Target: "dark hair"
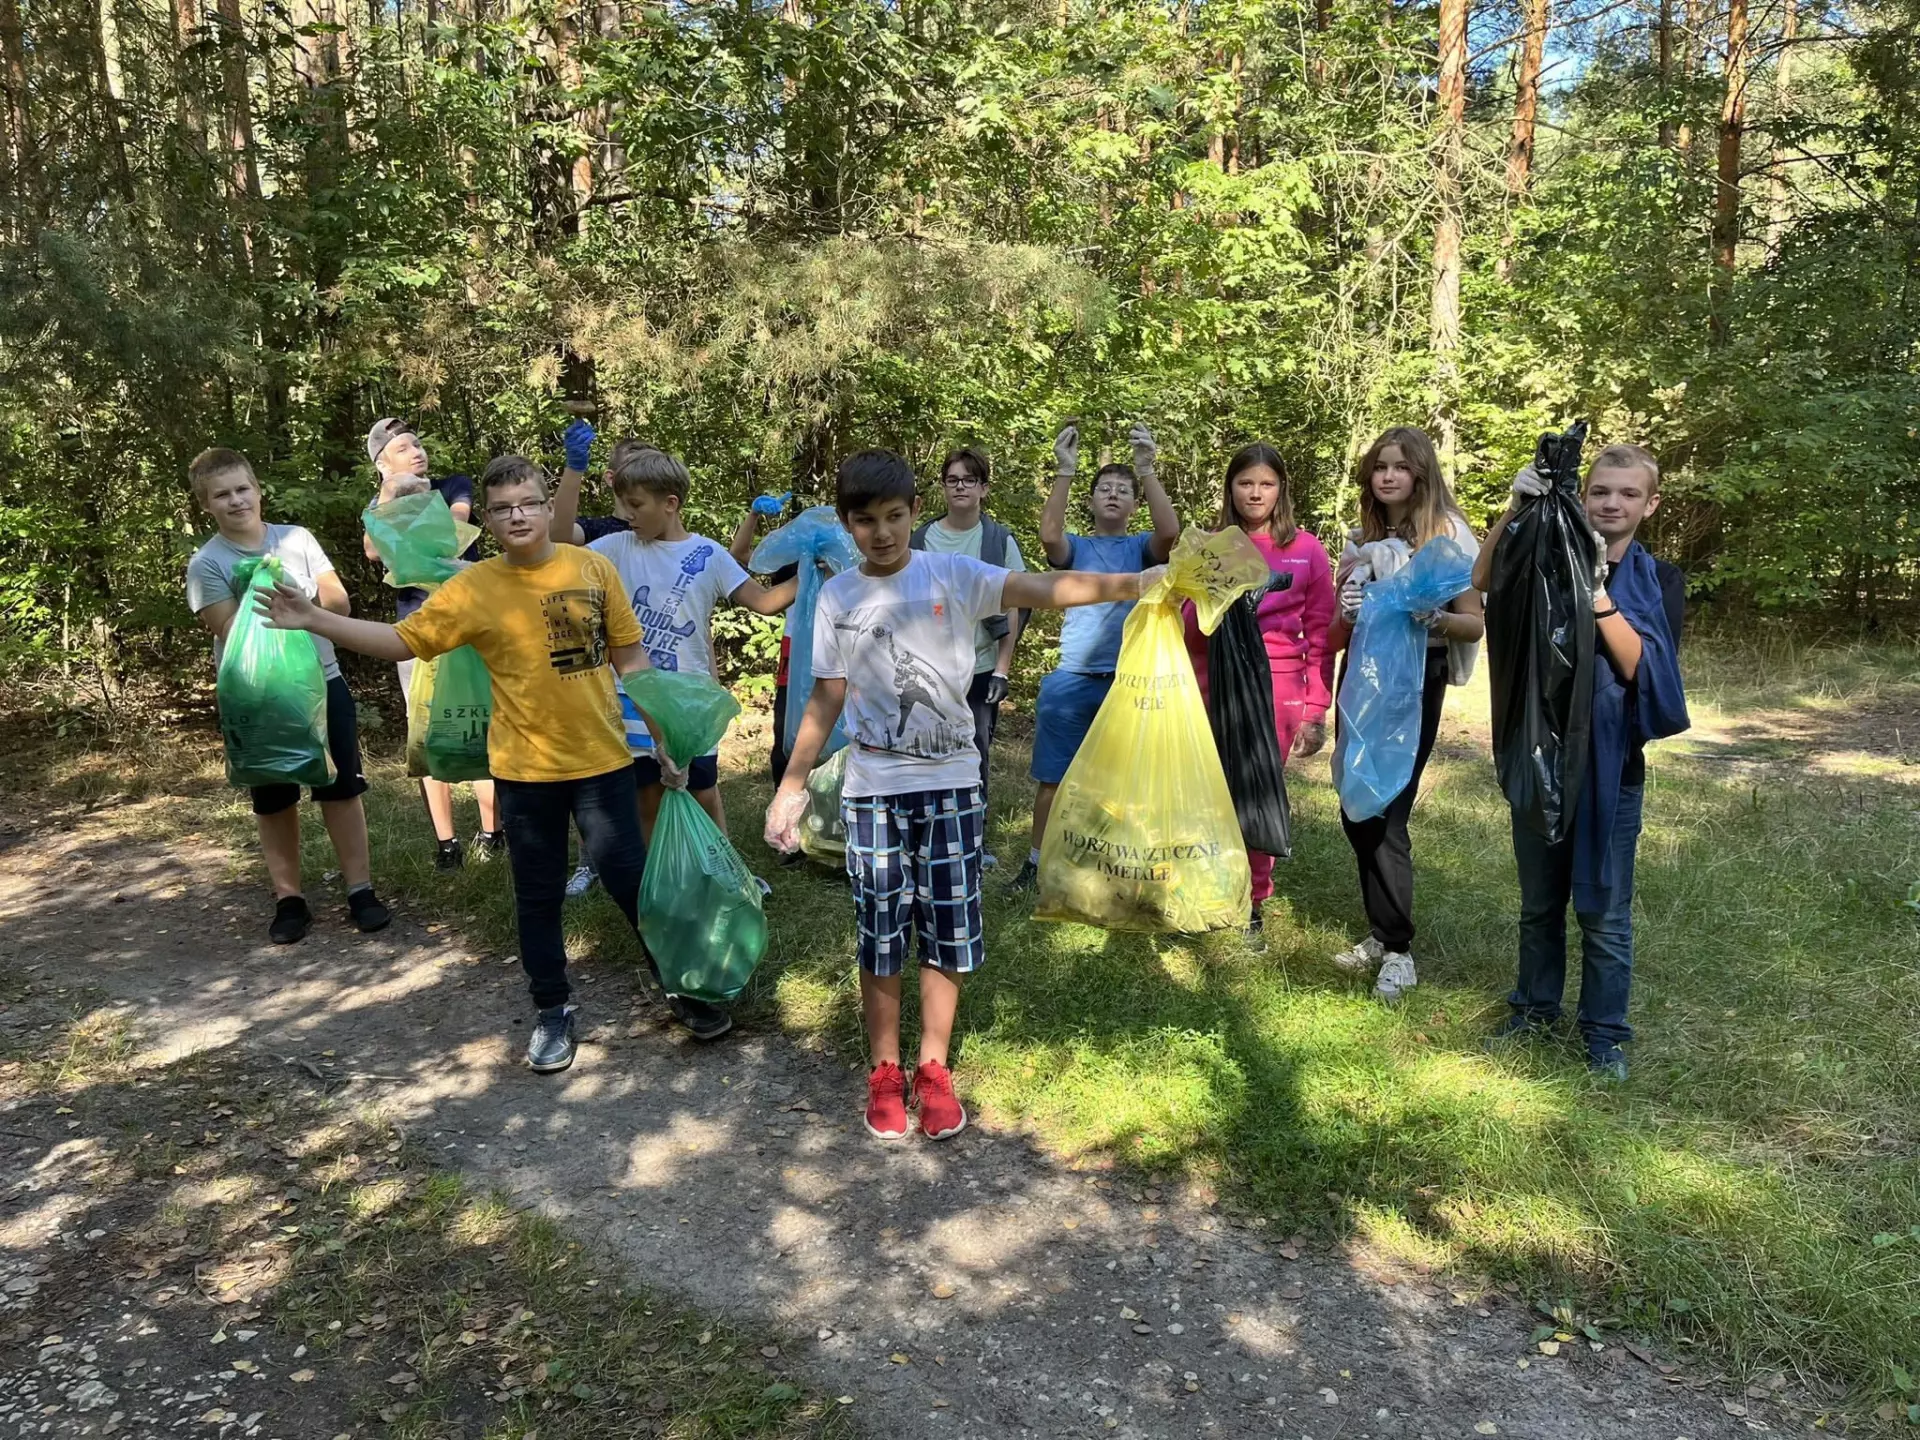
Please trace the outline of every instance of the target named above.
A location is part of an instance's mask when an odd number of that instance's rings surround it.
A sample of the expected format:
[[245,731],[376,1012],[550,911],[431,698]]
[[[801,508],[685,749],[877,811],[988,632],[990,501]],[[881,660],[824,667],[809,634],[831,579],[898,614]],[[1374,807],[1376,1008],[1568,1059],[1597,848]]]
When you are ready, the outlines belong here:
[[[1452,535],[1455,518],[1464,523],[1464,517],[1446,481],[1432,439],[1420,428],[1403,426],[1387,429],[1362,457],[1355,471],[1355,482],[1358,489],[1362,543],[1369,543],[1396,536],[1417,549],[1436,537]],[[1385,507],[1374,495],[1370,479],[1381,455],[1389,447],[1397,448],[1416,476],[1407,514],[1397,531],[1389,522]]]
[[889,500],[904,500],[910,504],[917,500],[917,491],[911,467],[899,454],[886,449],[866,449],[847,457],[839,465],[836,475],[836,509],[843,518],[853,510]]
[[230,448],[213,447],[203,451],[190,462],[188,468],[189,482],[197,497],[204,497],[205,487],[215,480],[231,472],[242,472],[258,483],[250,462],[244,454]]
[[510,454],[498,456],[489,461],[482,474],[480,483],[483,496],[490,491],[523,483],[531,483],[536,485],[544,501],[549,495],[548,475],[543,467],[524,457]]
[[1103,479],[1109,475],[1117,475],[1128,480],[1136,496],[1139,488],[1137,476],[1133,467],[1129,464],[1118,462],[1110,462],[1098,468],[1089,487],[1090,492],[1097,487]]
[[1291,544],[1297,533],[1293,510],[1290,479],[1284,460],[1276,448],[1264,442],[1254,442],[1237,451],[1229,460],[1225,474],[1222,505],[1218,524],[1220,529],[1243,524],[1234,500],[1233,485],[1236,478],[1247,470],[1262,466],[1272,469],[1279,480],[1275,506],[1266,527],[1271,538],[1281,546]]
[[958,462],[984,487],[990,485],[990,461],[984,453],[970,447],[962,447],[949,452],[940,465],[940,477],[943,482],[948,471]]
[[690,486],[690,476],[684,464],[678,458],[654,448],[632,443],[618,455],[612,470],[612,485],[616,496],[626,497],[633,490],[644,490],[656,495],[676,497],[684,507]]

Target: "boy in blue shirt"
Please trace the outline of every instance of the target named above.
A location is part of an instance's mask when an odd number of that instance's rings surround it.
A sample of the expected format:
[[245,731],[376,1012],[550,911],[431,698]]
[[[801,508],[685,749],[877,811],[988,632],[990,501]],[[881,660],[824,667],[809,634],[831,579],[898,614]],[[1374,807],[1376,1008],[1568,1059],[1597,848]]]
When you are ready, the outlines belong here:
[[[1048,561],[1055,569],[1131,574],[1166,561],[1179,534],[1178,514],[1155,474],[1156,447],[1148,427],[1135,425],[1129,435],[1135,464],[1108,463],[1096,472],[1089,498],[1095,525],[1092,534],[1068,534],[1065,527],[1072,485],[1078,468],[1078,426],[1069,423],[1055,440],[1057,478],[1041,515],[1039,531]],[[1011,884],[1017,890],[1035,886],[1041,844],[1056,791],[1113,683],[1124,624],[1132,602],[1117,602],[1068,610],[1061,621],[1059,665],[1042,681],[1036,711],[1036,732],[1030,774],[1036,784],[1030,854]],[[1128,533],[1143,493],[1154,526],[1150,533]]]

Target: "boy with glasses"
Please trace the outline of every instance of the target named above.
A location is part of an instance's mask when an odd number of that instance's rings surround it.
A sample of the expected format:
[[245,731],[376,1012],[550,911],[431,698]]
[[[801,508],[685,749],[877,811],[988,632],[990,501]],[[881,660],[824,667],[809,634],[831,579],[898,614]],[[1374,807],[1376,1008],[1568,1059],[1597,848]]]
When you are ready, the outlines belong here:
[[[636,901],[644,864],[634,773],[612,670],[626,675],[649,667],[642,632],[613,563],[592,551],[552,542],[546,471],[532,462],[511,454],[491,461],[482,476],[483,515],[502,552],[454,575],[398,626],[354,620],[322,610],[298,589],[282,584],[264,605],[273,625],[309,631],[350,649],[387,659],[430,658],[470,643],[486,662],[494,687],[489,749],[513,880],[521,954],[538,1017],[526,1057],[535,1073],[565,1070],[575,1058],[575,1024],[561,922],[570,817],[606,888],[638,935]],[[715,1039],[732,1025],[726,1011],[694,1000],[669,996],[675,1015],[699,1039]],[[668,783],[686,784],[684,772],[662,768]]]
[[[1156,475],[1157,448],[1148,427],[1136,424],[1129,433],[1134,464],[1108,463],[1096,472],[1089,500],[1095,523],[1091,535],[1069,534],[1066,529],[1067,510],[1079,459],[1079,430],[1071,423],[1055,439],[1057,476],[1040,519],[1040,536],[1049,563],[1054,569],[1112,573],[1136,573],[1166,561],[1180,533],[1178,514]],[[1042,681],[1036,708],[1036,729],[1030,773],[1036,784],[1030,853],[1012,883],[1015,890],[1035,886],[1040,848],[1056,791],[1112,685],[1125,621],[1134,604],[1126,600],[1066,610],[1061,622],[1059,666]],[[1143,494],[1154,526],[1150,533],[1128,533]]]
[[[1016,540],[1008,529],[982,512],[990,480],[990,463],[984,454],[970,447],[950,451],[941,466],[946,512],[939,520],[920,525],[911,535],[911,548],[937,554],[959,554],[1014,573],[1027,570]],[[1006,698],[1011,664],[1022,621],[1017,612],[987,615],[977,626],[974,674],[967,698],[974,722],[975,744],[980,756],[983,808],[987,802],[990,747],[996,730],[1000,706]],[[993,869],[998,860],[990,853],[983,857],[983,867]]]

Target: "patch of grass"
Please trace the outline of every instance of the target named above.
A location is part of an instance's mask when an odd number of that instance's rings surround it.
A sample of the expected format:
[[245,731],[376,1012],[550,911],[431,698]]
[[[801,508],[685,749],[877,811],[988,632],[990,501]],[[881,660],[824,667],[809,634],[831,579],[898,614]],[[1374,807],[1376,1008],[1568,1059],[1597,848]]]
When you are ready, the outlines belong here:
[[[161,1323],[140,1330],[191,1351],[214,1334],[222,1358],[262,1372],[308,1413],[345,1415],[403,1440],[520,1440],[529,1433],[597,1440],[829,1440],[852,1433],[837,1404],[797,1383],[763,1353],[769,1340],[702,1318],[596,1264],[560,1228],[433,1168],[395,1132],[369,1117],[346,1114],[264,1059],[237,1051],[204,1053],[163,1067],[142,1068],[123,1015],[0,966],[10,1004],[31,1008],[33,1024],[0,1030],[0,1088],[16,1138],[33,1124],[85,1163],[72,1182],[117,1249],[75,1250],[55,1263],[101,1266],[98,1275],[62,1275],[56,1292],[105,1294],[120,1280],[134,1280]],[[265,1319],[280,1331],[271,1357],[226,1335]],[[175,1372],[194,1362],[163,1353],[153,1358]]]

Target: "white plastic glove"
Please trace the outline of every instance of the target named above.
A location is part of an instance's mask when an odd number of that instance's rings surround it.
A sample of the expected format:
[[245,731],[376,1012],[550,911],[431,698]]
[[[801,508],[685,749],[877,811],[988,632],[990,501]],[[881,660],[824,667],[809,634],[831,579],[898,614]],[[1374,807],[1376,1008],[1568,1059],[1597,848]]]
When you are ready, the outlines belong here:
[[799,826],[807,806],[807,792],[802,788],[790,789],[783,785],[776,793],[766,815],[763,837],[769,847],[781,853],[790,854],[800,849]]
[[1071,475],[1076,473],[1078,464],[1079,434],[1077,424],[1068,424],[1058,434],[1054,443],[1057,471],[1061,475]]
[[669,790],[686,791],[689,783],[689,769],[678,765],[662,750],[655,746],[655,757],[660,772],[662,785]]
[[1142,423],[1136,423],[1129,429],[1129,439],[1134,467],[1137,473],[1144,476],[1153,473],[1157,458],[1157,445],[1149,427]]
[[1527,500],[1544,496],[1551,492],[1551,484],[1530,464],[1518,471],[1511,486],[1511,501],[1517,505]]
[[1361,563],[1353,568],[1342,583],[1339,595],[1339,609],[1341,618],[1349,625],[1357,620],[1362,604],[1365,586],[1371,578],[1371,568]]

